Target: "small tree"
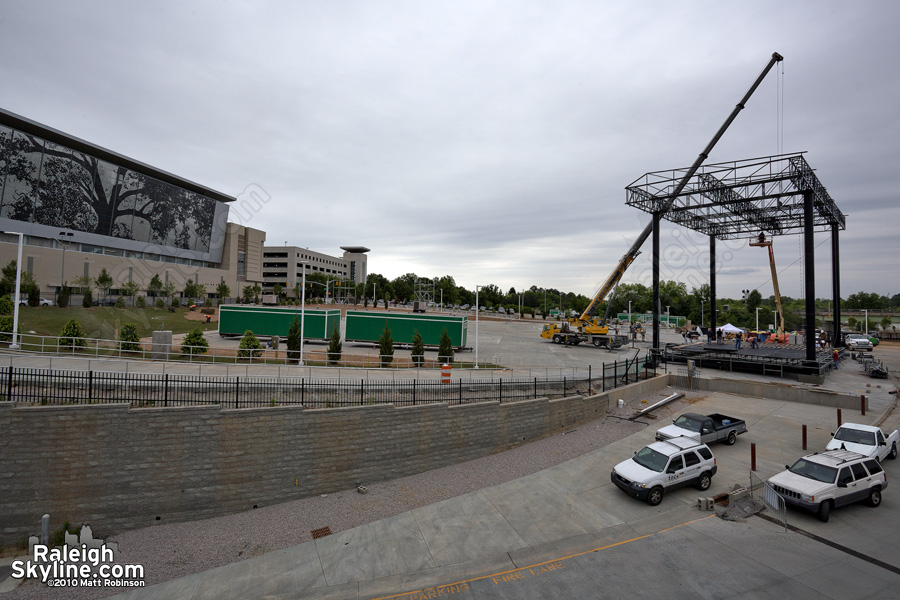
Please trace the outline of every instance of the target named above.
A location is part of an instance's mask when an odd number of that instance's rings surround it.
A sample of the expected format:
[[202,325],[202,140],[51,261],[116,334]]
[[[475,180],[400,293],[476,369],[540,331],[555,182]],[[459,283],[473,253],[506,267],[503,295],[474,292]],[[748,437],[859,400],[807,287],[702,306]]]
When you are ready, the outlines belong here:
[[425,350],[423,340],[421,335],[417,329],[415,328],[412,343],[411,354],[412,362],[418,367],[422,365],[424,361],[424,352]]
[[454,360],[454,352],[451,340],[445,327],[439,340],[439,347],[438,352],[439,360],[444,364],[452,364]]
[[275,295],[280,297],[282,293],[283,289],[282,285],[278,283],[277,283],[273,285],[273,292]]
[[231,296],[231,291],[229,286],[222,280],[217,286],[216,291],[217,298],[220,305],[223,301]]
[[58,343],[60,346],[83,347],[85,346],[85,342],[84,338],[85,334],[78,321],[71,319],[64,326],[59,335]]
[[243,287],[241,293],[243,300],[245,304],[251,304],[254,298],[254,286],[248,285]]
[[145,308],[146,306],[146,300],[145,296],[138,296],[135,301],[135,305],[139,308]]
[[295,316],[289,328],[286,340],[287,355],[288,361],[296,361],[300,359],[301,335],[301,324],[299,318]]
[[110,289],[113,285],[114,282],[112,278],[104,267],[94,281],[95,284],[98,290],[103,293],[104,299],[108,294]]
[[0,296],[0,315],[9,315],[13,314],[14,309],[14,305],[12,299],[8,295]]
[[163,285],[161,280],[158,274],[155,274],[151,279],[147,287],[147,293],[152,297],[157,296],[162,289]]
[[892,320],[890,316],[884,316],[880,322],[881,328],[883,331],[887,331],[892,325]]
[[67,308],[70,298],[70,288],[65,284],[63,284],[57,294],[56,299],[56,305],[60,308]]
[[129,322],[123,325],[118,334],[119,346],[122,351],[136,351],[140,350],[140,338],[138,333],[137,324]]
[[200,285],[199,283],[195,283],[192,279],[188,279],[186,282],[183,293],[184,296],[188,298],[193,300],[197,299],[201,299],[205,294],[205,290],[204,286]]
[[93,301],[91,288],[84,288],[82,303],[83,308],[89,308],[93,305]]
[[851,315],[848,319],[847,323],[848,327],[851,331],[856,329],[857,327],[858,321],[852,316]]
[[184,355],[193,355],[206,354],[209,344],[203,334],[203,330],[201,328],[197,327],[187,334],[182,341],[181,352]]
[[176,287],[174,283],[170,281],[163,286],[162,291],[165,297],[170,298],[170,305],[175,305],[174,298],[177,292]]
[[132,305],[134,305],[134,298],[137,293],[140,289],[139,285],[132,281],[124,283],[119,287],[123,297],[130,297],[132,300]]
[[166,307],[165,302],[163,298],[157,298],[155,301],[155,307],[158,309],[162,309]]
[[253,334],[252,330],[246,330],[240,342],[238,354],[238,358],[255,358],[261,356],[262,352],[262,347],[257,337]]
[[337,364],[341,361],[342,347],[341,336],[339,328],[339,325],[336,321],[330,338],[327,356],[328,358],[328,362],[333,365]]
[[124,309],[126,306],[125,297],[123,296],[118,296],[115,303],[115,307],[120,309]]
[[393,360],[394,350],[394,345],[390,329],[386,319],[384,328],[379,340],[379,347],[380,363],[383,368],[390,365]]
[[28,287],[27,291],[28,305],[32,307],[38,307],[40,304],[40,289],[37,284],[32,282]]

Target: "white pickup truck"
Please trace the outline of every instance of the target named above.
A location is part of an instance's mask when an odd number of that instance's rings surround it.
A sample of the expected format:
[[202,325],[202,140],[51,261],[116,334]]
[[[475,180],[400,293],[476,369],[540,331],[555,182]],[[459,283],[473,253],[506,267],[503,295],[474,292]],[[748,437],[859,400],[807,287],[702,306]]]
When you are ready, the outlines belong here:
[[885,457],[892,459],[896,459],[898,455],[898,446],[900,446],[900,434],[896,429],[887,437],[879,427],[853,423],[845,423],[832,434],[833,438],[826,446],[826,450],[833,450],[844,449],[859,453],[865,456],[883,461]]

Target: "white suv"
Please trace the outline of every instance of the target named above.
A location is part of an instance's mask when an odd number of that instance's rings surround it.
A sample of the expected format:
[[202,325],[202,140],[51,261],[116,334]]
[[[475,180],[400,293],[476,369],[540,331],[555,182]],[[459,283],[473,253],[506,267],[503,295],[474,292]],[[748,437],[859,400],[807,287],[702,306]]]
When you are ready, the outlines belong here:
[[710,449],[704,444],[686,437],[678,437],[653,443],[641,449],[631,458],[616,465],[611,473],[611,481],[618,487],[633,497],[646,501],[652,506],[658,505],[667,491],[688,485],[694,485],[703,492],[711,486],[711,478],[717,471],[716,461]]
[[827,523],[832,509],[866,499],[874,508],[881,504],[881,493],[887,486],[886,474],[877,460],[849,450],[831,450],[804,456],[784,471],[770,478],[767,483],[790,505],[817,513],[820,520]]

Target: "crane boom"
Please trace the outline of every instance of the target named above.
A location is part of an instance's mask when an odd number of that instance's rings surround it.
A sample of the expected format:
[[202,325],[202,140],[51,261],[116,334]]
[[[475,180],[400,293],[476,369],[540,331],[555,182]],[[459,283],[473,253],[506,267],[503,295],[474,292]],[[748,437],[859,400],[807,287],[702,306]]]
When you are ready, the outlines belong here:
[[[722,125],[682,178],[672,193],[668,196],[659,212],[664,213],[668,211],[674,203],[677,197],[712,151],[714,147],[752,95],[774,65],[783,60],[783,56],[775,51],[761,72]],[[598,306],[621,279],[625,272],[638,255],[643,244],[652,232],[653,225],[651,220],[616,266],[611,274],[598,291],[578,320],[580,327],[591,322],[591,316]]]
[[766,240],[765,235],[761,233],[757,242],[751,242],[749,245],[753,247],[767,247],[769,255],[771,273],[773,284],[775,301],[777,310],[776,339],[783,342],[784,336],[784,315],[782,305],[782,301],[779,288],[772,240]]

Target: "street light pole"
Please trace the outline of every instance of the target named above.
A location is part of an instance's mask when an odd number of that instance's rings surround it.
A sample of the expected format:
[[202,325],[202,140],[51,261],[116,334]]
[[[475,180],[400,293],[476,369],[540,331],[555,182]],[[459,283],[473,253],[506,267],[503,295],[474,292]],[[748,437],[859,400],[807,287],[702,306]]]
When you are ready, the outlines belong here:
[[479,321],[480,308],[479,297],[479,290],[485,286],[476,285],[476,327],[475,350],[475,364],[474,368],[478,370],[478,343]]
[[670,327],[670,318],[669,314],[670,310],[670,306],[667,306],[666,315],[667,319],[666,320],[666,326],[669,327]]
[[700,301],[701,305],[701,321],[700,326],[703,327],[704,325],[705,320],[704,316],[704,301],[702,300]]
[[758,307],[755,309],[756,313],[756,330],[758,333],[759,329],[759,322],[758,311],[763,307]]
[[300,365],[303,365],[304,336],[305,332],[304,330],[305,312],[305,278],[307,262],[301,262],[303,268],[302,276],[301,307],[301,328],[300,335],[301,333],[300,346]]
[[12,337],[12,342],[9,347],[11,349],[19,349],[18,338],[18,326],[20,302],[21,284],[22,257],[24,237],[24,234],[19,232],[8,232],[5,233],[18,236],[16,279],[15,292],[14,315]]
[[868,310],[866,309],[861,309],[861,311],[865,313],[865,328],[864,333],[867,337],[868,335]]

